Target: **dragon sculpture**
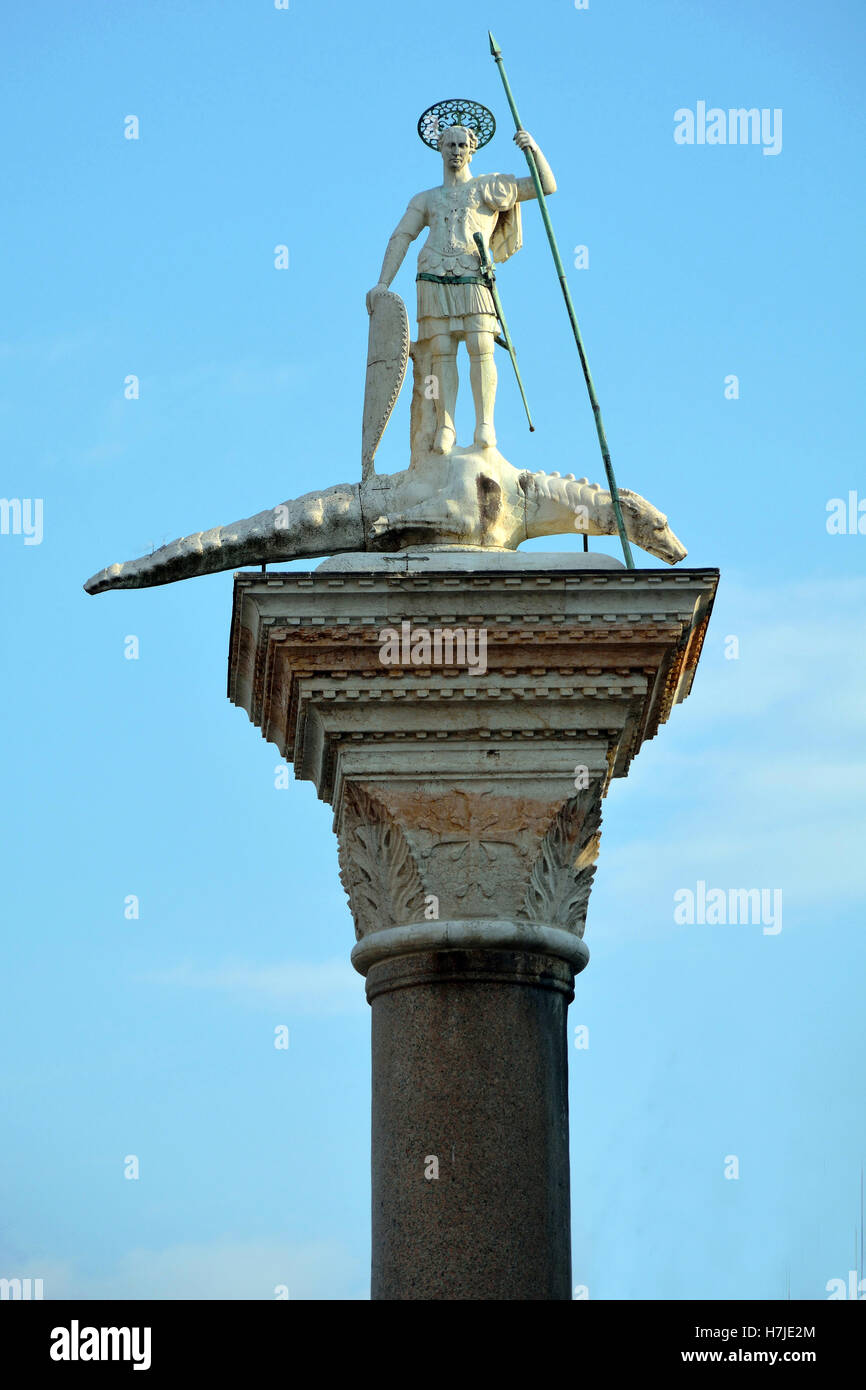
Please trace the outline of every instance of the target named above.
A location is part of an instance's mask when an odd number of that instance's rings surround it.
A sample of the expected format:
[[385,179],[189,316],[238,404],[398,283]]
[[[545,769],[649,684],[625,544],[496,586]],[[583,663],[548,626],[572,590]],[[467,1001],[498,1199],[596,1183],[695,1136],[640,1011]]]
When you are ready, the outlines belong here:
[[[367,482],[338,485],[304,495],[240,521],[183,537],[141,558],[105,568],[85,583],[86,592],[96,594],[113,589],[150,587],[255,563],[270,563],[349,552],[395,551],[410,545],[451,545],[513,550],[525,539],[579,531],[593,536],[617,534],[610,493],[584,478],[518,470],[494,450],[468,449],[426,459],[423,466],[388,475],[373,475]],[[633,543],[667,564],[677,564],[687,553],[661,513],[640,495],[622,488],[619,493],[627,534]]]

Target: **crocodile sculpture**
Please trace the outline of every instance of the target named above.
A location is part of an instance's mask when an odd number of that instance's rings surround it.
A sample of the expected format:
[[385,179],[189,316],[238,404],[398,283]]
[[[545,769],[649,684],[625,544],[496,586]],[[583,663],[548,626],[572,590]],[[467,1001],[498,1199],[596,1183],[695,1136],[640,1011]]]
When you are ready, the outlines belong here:
[[[139,559],[109,566],[90,578],[83,587],[92,595],[115,589],[150,587],[237,567],[332,555],[343,552],[396,551],[412,545],[453,545],[513,551],[525,539],[557,534],[616,535],[616,524],[609,492],[583,478],[521,470],[509,463],[496,449],[471,447],[425,457],[422,464],[394,474],[374,474],[361,483],[339,485],[306,494],[238,522],[183,537]],[[618,491],[629,541],[672,566],[684,558],[687,552],[669,527],[665,516],[638,494],[622,488]]]

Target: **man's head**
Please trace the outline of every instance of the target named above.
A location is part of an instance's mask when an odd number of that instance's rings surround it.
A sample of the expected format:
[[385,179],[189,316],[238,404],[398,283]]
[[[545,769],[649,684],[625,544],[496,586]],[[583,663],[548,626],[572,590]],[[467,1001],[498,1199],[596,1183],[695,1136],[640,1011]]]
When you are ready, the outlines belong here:
[[439,136],[438,146],[442,154],[444,167],[456,173],[470,163],[473,154],[478,147],[478,139],[474,130],[460,125],[451,125],[442,130]]

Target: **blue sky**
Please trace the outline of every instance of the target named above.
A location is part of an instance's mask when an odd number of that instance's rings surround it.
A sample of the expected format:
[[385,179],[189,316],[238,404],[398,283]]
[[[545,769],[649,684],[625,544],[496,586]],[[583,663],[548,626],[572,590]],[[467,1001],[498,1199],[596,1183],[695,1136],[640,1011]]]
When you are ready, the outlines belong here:
[[[780,1298],[818,1298],[852,1267],[864,1119],[864,725],[866,534],[828,535],[827,503],[866,491],[863,457],[863,8],[858,4],[681,0],[487,5],[445,13],[427,5],[156,1],[18,8],[5,14],[3,309],[0,324],[0,494],[44,501],[42,544],[2,533],[4,951],[0,1275],[43,1277],[46,1296],[273,1298],[366,1298],[369,1286],[369,1022],[327,808],[307,783],[275,788],[276,752],[224,697],[232,576],[89,599],[80,584],[102,565],[358,474],[366,327],[365,298],[408,197],[438,180],[438,163],[414,133],[419,112],[446,95],[471,95],[494,109],[500,128],[473,168],[523,174],[485,31],[501,42],[522,114],[560,181],[551,210],[567,265],[585,244],[590,268],[569,273],[620,481],[666,510],[694,565],[719,565],[723,579],[693,693],[610,792],[586,938],[592,953],[569,1018],[590,1028],[589,1050],[571,1049],[574,1278],[596,1298]],[[503,371],[496,421],[503,453],[522,467],[573,451],[572,471],[603,481],[592,422],[537,209],[524,212],[525,247],[498,278],[538,430],[528,437],[518,395]],[[783,930],[673,923],[673,894],[698,883],[783,890]],[[783,149],[675,144],[674,112],[698,105],[782,110]],[[376,463],[382,472],[406,466],[409,402],[401,398]],[[394,284],[414,311],[414,253]],[[123,138],[127,115],[139,116],[140,140]],[[287,1052],[272,1046],[277,1025],[291,1029]],[[123,398],[128,374],[140,377],[140,399]],[[285,243],[290,269],[274,269],[274,246]],[[140,1179],[123,1178],[128,1154],[139,1156]],[[577,547],[566,539],[531,543],[532,550]]]

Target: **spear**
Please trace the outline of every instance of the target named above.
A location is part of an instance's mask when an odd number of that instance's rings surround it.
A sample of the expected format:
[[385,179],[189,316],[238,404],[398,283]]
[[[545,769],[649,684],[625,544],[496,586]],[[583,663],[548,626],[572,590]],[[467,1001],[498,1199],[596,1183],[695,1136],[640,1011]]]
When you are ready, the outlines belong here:
[[496,283],[495,269],[490,261],[481,232],[475,232],[473,236],[479,255],[482,276],[491,294],[501,330],[501,336],[494,339],[509,353],[524,406],[530,432],[535,430],[517,362],[515,350],[509,333]]
[[[633,570],[634,562],[624,525],[618,491],[598,399],[588,363],[576,313],[556,239],[534,154],[530,147],[524,150],[566,306],[591,404],[618,531],[627,567]],[[497,65],[517,131],[523,128],[502,58],[502,53],[492,34],[488,31],[491,53]]]

